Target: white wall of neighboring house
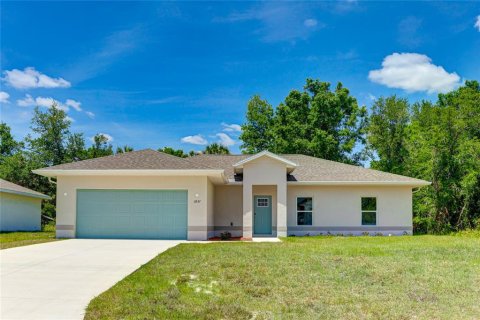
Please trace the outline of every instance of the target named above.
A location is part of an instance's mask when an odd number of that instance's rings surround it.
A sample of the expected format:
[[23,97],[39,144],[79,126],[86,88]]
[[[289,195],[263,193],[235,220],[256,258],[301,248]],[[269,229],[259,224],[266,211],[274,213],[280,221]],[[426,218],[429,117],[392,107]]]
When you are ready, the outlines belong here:
[[41,230],[41,203],[42,199],[8,193],[0,192],[0,231],[37,231]]

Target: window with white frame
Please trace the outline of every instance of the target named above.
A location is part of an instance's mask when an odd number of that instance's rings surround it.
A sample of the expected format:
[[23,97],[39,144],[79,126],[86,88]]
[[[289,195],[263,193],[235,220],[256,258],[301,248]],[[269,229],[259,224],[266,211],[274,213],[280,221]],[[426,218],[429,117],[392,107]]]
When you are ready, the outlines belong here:
[[312,225],[312,218],[313,204],[312,197],[297,197],[297,225]]
[[268,207],[269,205],[269,199],[267,198],[257,198],[257,207]]
[[376,225],[377,221],[377,204],[376,197],[362,197],[361,200],[362,225]]

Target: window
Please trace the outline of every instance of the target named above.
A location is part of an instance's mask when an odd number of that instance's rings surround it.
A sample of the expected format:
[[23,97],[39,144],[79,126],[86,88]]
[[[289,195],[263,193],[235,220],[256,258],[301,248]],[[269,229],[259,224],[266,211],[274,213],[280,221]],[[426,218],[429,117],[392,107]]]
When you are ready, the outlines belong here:
[[297,200],[297,225],[312,225],[312,198],[310,197],[298,197]]
[[267,198],[257,198],[257,207],[268,207],[269,205],[269,199]]
[[376,198],[374,197],[363,197],[361,198],[362,220],[362,225],[376,225],[376,217],[377,213]]

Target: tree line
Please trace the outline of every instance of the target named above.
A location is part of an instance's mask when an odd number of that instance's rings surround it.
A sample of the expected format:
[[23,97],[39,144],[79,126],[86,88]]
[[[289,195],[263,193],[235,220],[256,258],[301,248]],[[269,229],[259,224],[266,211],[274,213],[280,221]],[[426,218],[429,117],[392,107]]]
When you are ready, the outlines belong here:
[[[240,136],[242,153],[254,153],[266,150],[276,153],[285,154],[298,153],[340,162],[359,165],[367,164],[374,169],[431,181],[432,185],[415,190],[413,199],[414,215],[414,231],[422,233],[440,233],[480,227],[480,84],[476,81],[466,81],[464,85],[453,91],[439,95],[434,102],[425,100],[413,103],[394,95],[376,99],[370,111],[364,106],[359,106],[356,98],[339,82],[333,90],[329,83],[307,78],[304,89],[291,91],[276,108],[256,94],[248,101],[245,122]],[[35,108],[31,124],[32,132],[22,141],[15,141],[7,124],[0,123],[0,177],[52,196],[52,200],[44,202],[43,214],[55,218],[55,187],[45,178],[32,174],[31,170],[48,166],[132,151],[133,147],[125,146],[114,149],[105,135],[100,134],[94,135],[92,144],[87,147],[83,133],[70,132],[71,124],[63,110],[53,106],[45,111]],[[229,149],[217,143],[206,146],[202,153],[213,154],[229,154]],[[180,157],[194,156],[195,152],[165,147],[157,150]]]
[[405,98],[400,98],[394,95],[376,99],[370,112],[363,106],[359,106],[357,101],[340,82],[332,91],[329,83],[308,78],[303,90],[292,90],[283,101],[274,109],[268,102],[257,95],[251,98],[247,106],[246,121],[242,128],[241,139],[243,152],[252,153],[267,149],[276,153],[298,153],[351,164],[369,163],[371,168],[431,181],[431,185],[414,192],[414,231],[422,233],[442,233],[480,227],[480,87],[478,81],[467,81],[460,88],[444,94],[439,94],[435,102],[425,101],[411,103]]

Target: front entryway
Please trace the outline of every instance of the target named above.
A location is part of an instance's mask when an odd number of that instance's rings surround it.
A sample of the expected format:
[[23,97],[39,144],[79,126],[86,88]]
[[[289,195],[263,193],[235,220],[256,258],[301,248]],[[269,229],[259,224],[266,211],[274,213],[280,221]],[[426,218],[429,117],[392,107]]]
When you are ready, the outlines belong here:
[[254,196],[254,235],[272,235],[272,196]]

